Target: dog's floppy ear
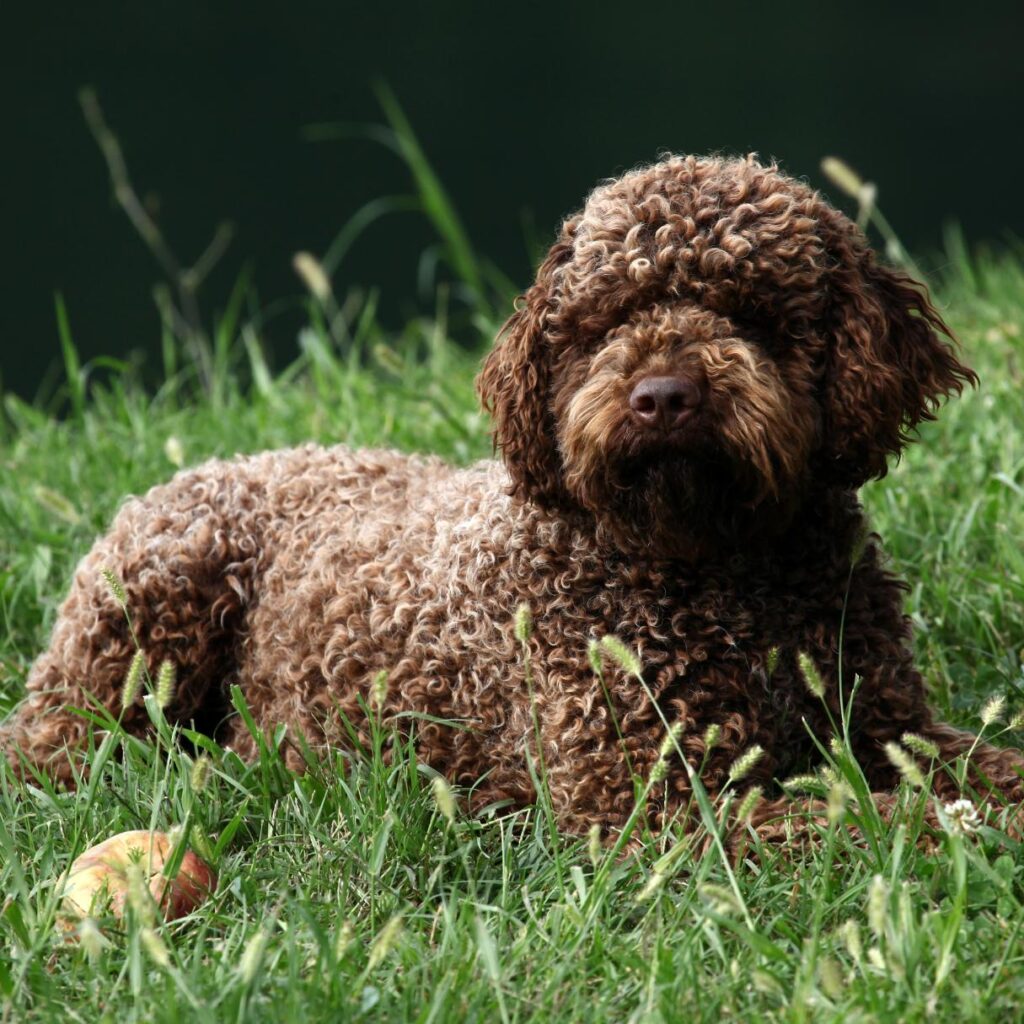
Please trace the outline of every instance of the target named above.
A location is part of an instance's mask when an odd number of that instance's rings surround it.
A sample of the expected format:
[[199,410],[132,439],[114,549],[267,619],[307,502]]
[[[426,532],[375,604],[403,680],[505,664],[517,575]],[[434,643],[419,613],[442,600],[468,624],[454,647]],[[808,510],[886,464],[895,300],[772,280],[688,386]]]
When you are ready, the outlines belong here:
[[929,300],[926,290],[906,274],[879,265],[859,231],[843,217],[830,248],[838,263],[831,275],[829,312],[826,317],[826,362],[823,388],[825,414],[822,470],[833,480],[854,487],[872,478],[885,476],[889,456],[898,456],[921,420],[932,420],[943,398],[961,392],[965,383],[977,384],[977,376],[958,360],[953,336]]
[[563,492],[554,420],[550,407],[551,370],[554,358],[549,333],[549,321],[554,305],[553,291],[555,272],[571,251],[569,224],[538,270],[536,282],[516,303],[517,308],[498,334],[495,346],[486,358],[476,383],[483,406],[493,417],[493,440],[507,467],[517,496],[547,504],[555,503]]

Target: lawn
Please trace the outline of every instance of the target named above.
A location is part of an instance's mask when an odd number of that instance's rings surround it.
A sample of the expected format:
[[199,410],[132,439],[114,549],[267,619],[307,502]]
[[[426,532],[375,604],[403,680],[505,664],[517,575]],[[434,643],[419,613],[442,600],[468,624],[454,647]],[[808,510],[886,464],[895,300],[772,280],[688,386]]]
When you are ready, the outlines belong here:
[[[942,835],[934,853],[919,850],[921,792],[905,783],[905,813],[861,842],[834,821],[809,854],[766,852],[733,866],[707,839],[713,816],[691,836],[638,834],[635,857],[555,833],[543,808],[471,818],[450,803],[409,749],[383,760],[384,726],[370,750],[337,754],[301,778],[287,774],[271,746],[251,765],[208,741],[199,748],[180,745],[155,708],[152,742],[98,736],[90,781],[74,792],[56,791],[43,780],[24,783],[0,766],[0,1018],[6,1021],[337,1020],[445,1021],[1010,1020],[1024,1001],[1024,877],[1018,845],[994,829]],[[219,319],[201,381],[190,355],[169,338],[163,366],[143,386],[130,366],[78,367],[71,326],[62,319],[68,384],[51,400],[29,404],[6,395],[0,432],[0,714],[17,702],[30,661],[43,645],[73,567],[122,499],[201,459],[313,440],[433,451],[461,463],[489,455],[486,424],[473,399],[472,375],[503,307],[479,304],[458,330],[478,345],[454,345],[443,290],[437,311],[396,334],[378,327],[370,298],[338,309],[331,298],[310,299],[295,361],[271,370],[237,308]],[[983,385],[949,406],[887,478],[863,494],[897,568],[908,578],[919,660],[943,714],[976,730],[985,700],[1005,695],[1007,709],[986,730],[1004,744],[1024,741],[1005,724],[1024,706],[1024,335],[1024,267],[1012,258],[953,254],[935,292]],[[178,826],[220,873],[215,895],[190,917],[157,928],[142,906],[77,942],[56,928],[60,874],[84,848],[121,830]],[[204,749],[213,770],[195,771],[197,749]]]

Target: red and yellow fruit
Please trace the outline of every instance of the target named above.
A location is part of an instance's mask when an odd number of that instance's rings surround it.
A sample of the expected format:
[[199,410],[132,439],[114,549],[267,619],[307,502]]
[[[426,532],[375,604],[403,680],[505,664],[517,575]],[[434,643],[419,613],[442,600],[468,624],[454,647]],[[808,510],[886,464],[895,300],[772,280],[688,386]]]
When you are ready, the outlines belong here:
[[74,861],[64,881],[63,894],[63,916],[73,919],[110,913],[122,918],[129,893],[131,865],[138,864],[143,883],[166,920],[173,920],[188,914],[203,902],[216,887],[216,876],[212,869],[191,850],[186,851],[176,874],[170,879],[163,874],[164,867],[174,850],[174,841],[167,833],[137,830],[120,833],[87,850]]

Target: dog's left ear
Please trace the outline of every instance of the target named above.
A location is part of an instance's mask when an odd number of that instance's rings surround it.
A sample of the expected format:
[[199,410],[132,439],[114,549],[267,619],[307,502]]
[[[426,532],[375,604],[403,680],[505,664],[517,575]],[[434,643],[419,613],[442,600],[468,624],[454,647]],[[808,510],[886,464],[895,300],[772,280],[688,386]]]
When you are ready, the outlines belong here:
[[826,363],[823,387],[825,415],[821,470],[830,478],[847,486],[858,486],[868,479],[885,476],[889,456],[898,456],[921,421],[933,419],[942,399],[961,392],[966,383],[977,384],[976,374],[957,359],[954,339],[923,288],[905,274],[879,265],[860,233],[849,221],[831,248],[837,264],[831,275],[830,306],[826,319]]

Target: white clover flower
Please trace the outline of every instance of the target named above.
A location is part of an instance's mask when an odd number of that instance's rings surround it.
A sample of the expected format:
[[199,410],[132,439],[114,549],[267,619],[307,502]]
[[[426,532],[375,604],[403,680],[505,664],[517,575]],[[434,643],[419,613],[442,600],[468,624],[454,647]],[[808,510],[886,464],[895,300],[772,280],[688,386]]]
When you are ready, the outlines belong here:
[[944,805],[943,809],[949,821],[950,830],[955,833],[965,835],[976,832],[982,823],[979,813],[973,803],[967,799],[960,799]]

